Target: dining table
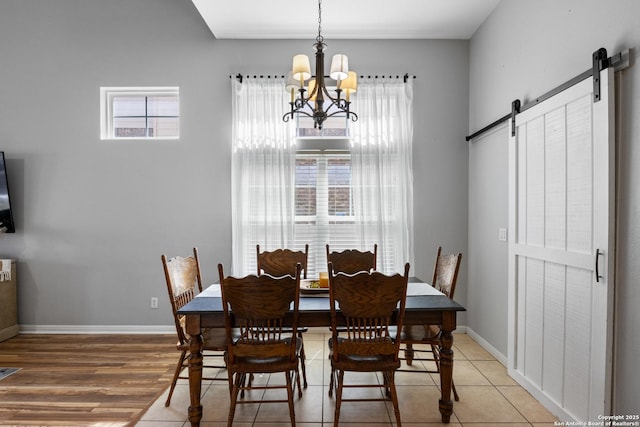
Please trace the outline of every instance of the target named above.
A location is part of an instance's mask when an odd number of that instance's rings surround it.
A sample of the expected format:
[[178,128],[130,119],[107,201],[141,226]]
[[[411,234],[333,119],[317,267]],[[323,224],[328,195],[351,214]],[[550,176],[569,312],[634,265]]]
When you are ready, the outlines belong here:
[[[441,325],[440,370],[441,394],[438,405],[443,423],[449,423],[453,408],[451,397],[453,368],[453,332],[456,328],[457,313],[466,309],[427,283],[415,277],[411,277],[408,284],[404,320],[404,325]],[[206,288],[192,300],[180,309],[178,313],[185,316],[185,329],[189,337],[190,354],[188,362],[190,398],[190,405],[188,409],[188,417],[192,426],[199,426],[202,416],[201,389],[203,362],[201,329],[206,328],[225,328],[225,323],[219,284],[212,284]],[[299,305],[299,325],[310,327],[327,327],[331,325],[329,293],[326,289],[308,289],[301,286]],[[338,318],[339,323],[344,323],[344,319]]]

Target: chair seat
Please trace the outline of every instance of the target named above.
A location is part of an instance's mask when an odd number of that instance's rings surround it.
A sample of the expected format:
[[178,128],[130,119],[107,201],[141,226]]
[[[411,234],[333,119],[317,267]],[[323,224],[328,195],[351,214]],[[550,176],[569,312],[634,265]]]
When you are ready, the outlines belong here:
[[[297,327],[296,330],[299,333],[304,333],[308,332],[308,327]],[[283,327],[282,330],[284,333],[288,333],[292,332],[292,328],[288,327]]]
[[440,328],[436,325],[406,325],[402,328],[401,337],[400,335],[401,342],[416,344],[438,344],[440,336]]
[[[336,330],[337,333],[347,333],[348,331],[349,330],[345,327],[337,327]],[[396,328],[395,326],[392,326],[388,327],[388,328],[390,335],[391,333],[395,335]],[[333,348],[333,338],[329,338],[328,341],[328,346],[331,351]],[[344,337],[339,336],[338,339],[340,340],[344,340]],[[380,329],[381,332],[384,329]],[[390,338],[391,340],[394,338]]]
[[344,355],[343,353],[337,361],[332,360],[331,364],[333,369],[345,371],[370,372],[373,370],[378,371],[390,371],[398,369],[401,364],[400,360],[396,359],[394,355],[365,356],[357,355]]
[[[333,348],[332,339],[329,339],[330,357],[332,365],[335,369],[351,371],[371,371],[374,365],[376,370],[391,370],[400,368],[400,362],[393,353],[382,354],[378,353],[373,354],[365,352],[359,354],[349,353],[341,353],[337,361],[333,359]],[[338,343],[342,343],[347,346],[353,349],[358,349],[361,345],[361,350],[365,350],[373,344],[370,340],[348,340],[342,337],[338,337]],[[391,348],[395,347],[394,341],[389,337],[380,345]],[[372,347],[373,352],[377,348],[382,349],[382,347]]]
[[298,364],[297,360],[292,361],[286,356],[275,356],[268,358],[244,357],[236,357],[233,364],[230,364],[227,358],[227,365],[236,370],[240,370],[244,372],[253,373],[271,373],[297,369]]
[[[220,328],[207,328],[202,330],[203,347],[202,348],[203,350],[218,351],[225,351],[227,346],[226,339],[226,334],[224,329]],[[189,342],[185,341],[182,345],[180,342],[177,343],[176,348],[181,351],[189,351]]]

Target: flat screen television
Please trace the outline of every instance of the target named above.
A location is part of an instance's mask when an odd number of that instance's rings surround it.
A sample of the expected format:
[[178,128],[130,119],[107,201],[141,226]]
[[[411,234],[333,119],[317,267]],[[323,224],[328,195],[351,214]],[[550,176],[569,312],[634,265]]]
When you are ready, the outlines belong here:
[[6,166],[4,152],[0,151],[0,233],[15,233],[15,226],[12,213],[10,201],[9,187]]

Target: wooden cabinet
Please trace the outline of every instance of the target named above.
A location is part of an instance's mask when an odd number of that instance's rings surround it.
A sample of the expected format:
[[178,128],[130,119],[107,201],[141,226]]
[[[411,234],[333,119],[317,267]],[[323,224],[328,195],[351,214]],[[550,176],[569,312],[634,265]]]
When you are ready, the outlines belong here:
[[11,278],[8,280],[4,280],[0,281],[0,342],[17,335],[19,331],[17,312],[17,286],[16,265],[15,260],[11,260]]

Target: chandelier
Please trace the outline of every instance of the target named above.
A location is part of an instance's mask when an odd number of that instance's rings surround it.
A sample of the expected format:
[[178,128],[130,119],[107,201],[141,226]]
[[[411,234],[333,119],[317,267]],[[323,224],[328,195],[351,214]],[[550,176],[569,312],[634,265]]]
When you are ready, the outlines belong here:
[[[333,56],[329,76],[337,82],[334,90],[326,87],[324,72],[324,51],[326,47],[321,31],[321,0],[318,0],[318,35],[314,44],[316,60],[315,69],[315,75],[305,89],[305,81],[312,77],[308,55],[300,54],[293,56],[293,66],[289,74],[285,89],[291,94],[290,109],[282,118],[286,122],[297,114],[313,118],[314,128],[322,129],[324,121],[328,118],[334,116],[343,116],[354,121],[358,119],[357,115],[350,110],[350,95],[357,91],[357,74],[348,68],[348,57],[343,54],[337,54]],[[298,93],[296,98],[296,89]]]

